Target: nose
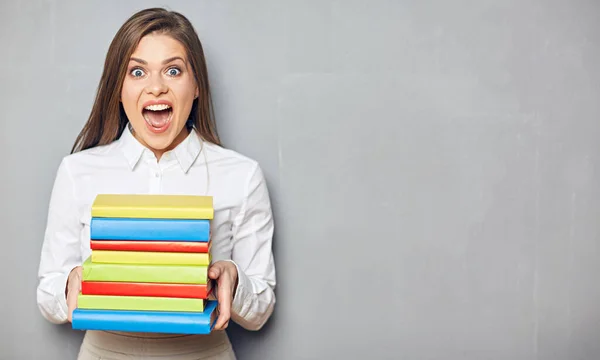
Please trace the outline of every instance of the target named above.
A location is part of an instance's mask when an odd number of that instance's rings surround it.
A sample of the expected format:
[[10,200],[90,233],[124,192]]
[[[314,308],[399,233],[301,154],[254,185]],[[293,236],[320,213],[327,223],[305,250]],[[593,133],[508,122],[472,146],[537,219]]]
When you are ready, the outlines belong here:
[[149,94],[153,94],[154,96],[158,96],[168,91],[166,90],[168,89],[161,76],[154,76],[149,79],[149,82],[146,88],[146,92]]

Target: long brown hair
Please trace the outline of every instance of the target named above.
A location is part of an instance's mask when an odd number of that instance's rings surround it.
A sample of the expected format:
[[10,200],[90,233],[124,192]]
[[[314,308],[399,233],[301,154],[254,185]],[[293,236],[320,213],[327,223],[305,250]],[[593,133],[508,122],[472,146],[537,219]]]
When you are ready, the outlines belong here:
[[187,125],[189,129],[194,128],[204,140],[221,145],[217,132],[211,97],[206,63],[202,46],[197,34],[189,20],[180,13],[160,8],[151,8],[137,12],[128,19],[117,32],[107,52],[102,76],[99,83],[95,100],[87,122],[77,137],[71,151],[72,153],[96,146],[108,144],[120,137],[128,121],[120,100],[120,95],[127,68],[128,61],[140,41],[145,35],[156,32],[167,34],[180,42],[186,50],[187,54],[200,94],[193,104]]

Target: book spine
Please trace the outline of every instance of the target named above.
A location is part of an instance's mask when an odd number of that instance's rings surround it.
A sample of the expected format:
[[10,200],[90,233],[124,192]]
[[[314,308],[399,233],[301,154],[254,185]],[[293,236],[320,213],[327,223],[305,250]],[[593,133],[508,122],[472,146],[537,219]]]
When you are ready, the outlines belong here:
[[126,264],[173,265],[209,265],[211,260],[211,253],[185,253],[163,252],[149,252],[127,251],[99,250],[92,251],[91,257],[93,263]]
[[175,252],[204,253],[209,252],[211,244],[210,240],[206,242],[178,241],[159,241],[137,240],[108,240],[103,239],[99,240],[91,240],[90,243],[91,250],[104,250],[127,251],[139,251],[162,252]]
[[214,209],[210,208],[161,208],[139,207],[107,206],[96,206],[92,208],[91,215],[93,217],[104,218],[139,218],[162,219],[204,219],[211,220],[214,216]]
[[85,295],[105,295],[128,296],[159,297],[190,298],[203,299],[207,299],[212,291],[212,281],[206,285],[186,284],[147,283],[117,282],[104,282],[98,281],[94,282],[84,281],[81,284],[81,293]]
[[122,240],[179,241],[193,241],[208,242],[210,238],[210,224],[209,220],[189,220],[179,219],[175,220],[163,219],[103,218],[92,218],[90,228],[91,239],[96,240]]
[[79,294],[78,299],[77,307],[83,309],[123,310],[155,311],[192,312],[203,312],[206,299],[183,298],[161,297],[116,296],[106,295],[91,295]]
[[127,282],[160,283],[204,284],[207,284],[208,279],[207,274],[208,266],[184,265],[159,265],[131,264],[113,264],[91,263],[91,255],[83,265],[83,281]]
[[98,330],[153,333],[188,334],[209,334],[212,330],[217,319],[217,315],[215,310],[217,301],[207,301],[204,312],[166,312],[144,311],[110,310],[75,309],[73,313],[72,322],[72,328],[76,330]]

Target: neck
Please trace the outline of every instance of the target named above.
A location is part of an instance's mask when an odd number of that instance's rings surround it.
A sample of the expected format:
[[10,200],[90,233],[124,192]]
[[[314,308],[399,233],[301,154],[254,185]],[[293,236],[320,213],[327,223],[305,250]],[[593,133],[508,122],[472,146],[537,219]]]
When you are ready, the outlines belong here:
[[180,132],[170,145],[164,149],[154,149],[148,146],[143,140],[144,139],[139,138],[132,127],[129,128],[135,138],[147,148],[153,152],[158,162],[163,154],[174,149],[176,147],[189,135],[190,131],[185,125]]

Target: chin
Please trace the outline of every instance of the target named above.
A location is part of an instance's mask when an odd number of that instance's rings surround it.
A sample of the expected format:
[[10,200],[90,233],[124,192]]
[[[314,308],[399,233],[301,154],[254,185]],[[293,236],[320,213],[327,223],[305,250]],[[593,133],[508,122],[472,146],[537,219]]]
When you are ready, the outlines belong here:
[[[183,128],[183,126],[179,126],[178,122],[174,121],[170,121],[164,124],[158,129],[143,119],[139,119],[133,127],[137,137],[145,143],[149,147],[156,150],[165,150],[173,143]],[[181,127],[178,132],[178,127]]]
[[158,150],[162,151],[165,150],[170,147],[174,140],[174,137],[168,136],[162,136],[159,138],[153,137],[145,138],[144,141],[147,145],[149,147],[154,150]]
[[155,149],[160,150],[164,149],[170,146],[174,142],[178,135],[181,130],[182,129],[176,130],[176,124],[170,124],[169,128],[162,132],[156,132],[149,129],[145,129],[143,137],[147,145]]

